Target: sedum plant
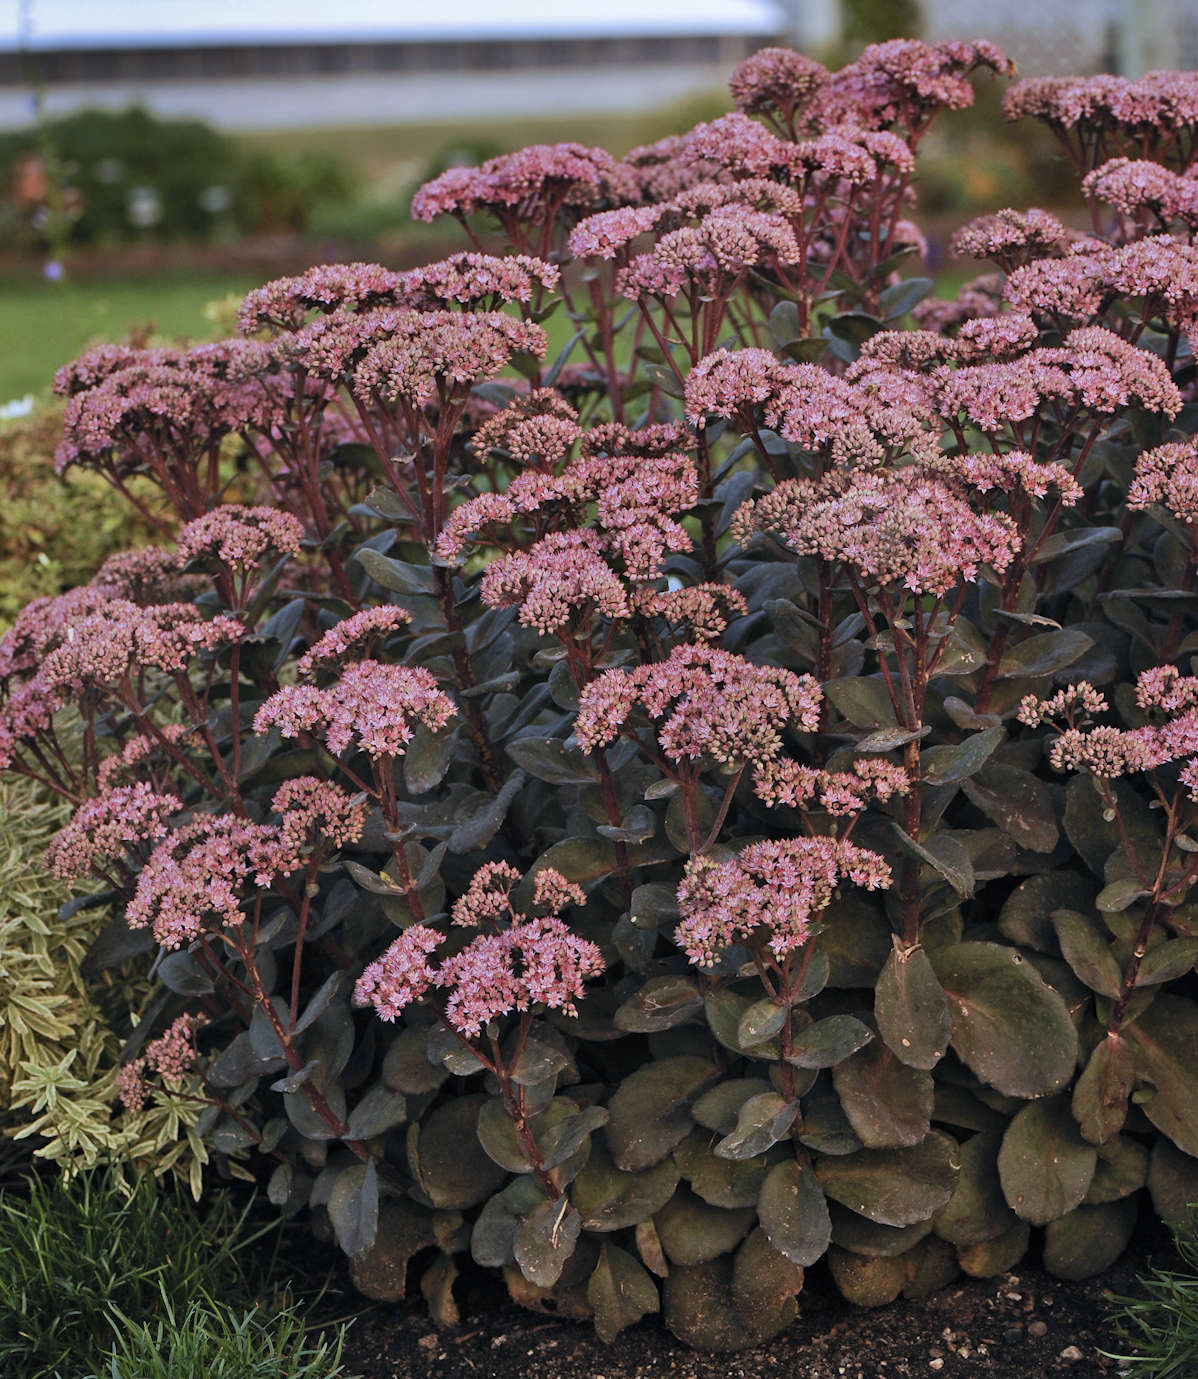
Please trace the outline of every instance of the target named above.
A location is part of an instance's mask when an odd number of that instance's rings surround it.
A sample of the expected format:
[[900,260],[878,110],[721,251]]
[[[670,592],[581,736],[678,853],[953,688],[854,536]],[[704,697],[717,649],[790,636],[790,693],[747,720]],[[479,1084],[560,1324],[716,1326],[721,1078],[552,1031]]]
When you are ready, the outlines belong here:
[[1046,122],[1069,150],[1093,214],[1084,233],[1041,211],[1002,211],[963,228],[956,247],[990,265],[950,302],[905,270],[922,246],[909,212],[918,147],[937,116],[972,101],[971,75],[1008,68],[993,45],[893,41],[835,73],[790,50],[764,49],[732,74],[735,112],[618,160],[582,145],[541,146],[441,174],[413,199],[416,217],[458,219],[471,248],[407,274],[363,264],[320,267],[249,294],[236,339],[188,351],[94,349],[58,375],[66,411],[58,467],[99,472],[162,532],[162,545],[107,560],[89,584],[25,610],[1,645],[0,762],[67,797],[75,811],[47,854],[55,876],[113,897],[113,915],[88,964],[142,963],[158,994],[125,1048],[118,1092],[132,1115],[150,1097],[179,1096],[219,1164],[267,1177],[270,1200],[337,1240],[366,1294],[399,1297],[413,1258],[434,1317],[451,1323],[461,1259],[499,1271],[520,1303],[593,1320],[606,1339],[655,1310],[684,1343],[712,1351],[758,1344],[789,1324],[808,1269],[825,1268],[846,1298],[871,1306],[1013,1267],[1035,1241],[1052,1273],[1078,1279],[1114,1260],[1145,1206],[1172,1220],[1198,1195],[1193,814],[1198,787],[1194,361],[1198,274],[1189,174],[1198,151],[1198,82],[1191,73],[1019,83],[1005,109]]

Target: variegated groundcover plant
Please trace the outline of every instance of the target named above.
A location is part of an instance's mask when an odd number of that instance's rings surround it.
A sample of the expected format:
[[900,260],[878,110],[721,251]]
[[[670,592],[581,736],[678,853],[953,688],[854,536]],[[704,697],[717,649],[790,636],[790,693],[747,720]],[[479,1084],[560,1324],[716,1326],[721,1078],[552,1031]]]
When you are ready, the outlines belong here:
[[430,267],[324,266],[249,294],[236,340],[184,350],[93,349],[57,376],[67,415],[57,464],[98,470],[162,532],[163,543],[109,559],[88,586],[28,606],[1,645],[0,761],[70,799],[76,811],[47,854],[55,874],[109,898],[114,918],[88,962],[152,969],[160,994],[124,1051],[123,1102],[186,1101],[224,1171],[267,1180],[270,1200],[340,1243],[364,1292],[398,1297],[411,1260],[436,1318],[451,1322],[463,1258],[499,1272],[522,1304],[593,1319],[605,1339],[659,1308],[677,1338],[705,1350],[755,1345],[788,1325],[808,1268],[826,1268],[845,1297],[869,1305],[1012,1268],[1032,1247],[1065,1279],[1100,1271],[1122,1251],[1142,1210],[1175,1219],[1198,1193],[1198,676],[1198,398],[1198,74],[1024,80],[1006,92],[1005,115],[1046,123],[1078,177],[1090,224],[1072,229],[1044,210],[1004,210],[964,226],[954,243],[982,272],[951,301],[931,299],[912,210],[916,151],[935,118],[973,101],[971,78],[1009,69],[993,45],[894,41],[834,73],[788,49],[759,51],[732,74],[735,112],[619,159],[577,144],[539,146],[443,174],[416,194],[414,215],[459,221],[470,248]]

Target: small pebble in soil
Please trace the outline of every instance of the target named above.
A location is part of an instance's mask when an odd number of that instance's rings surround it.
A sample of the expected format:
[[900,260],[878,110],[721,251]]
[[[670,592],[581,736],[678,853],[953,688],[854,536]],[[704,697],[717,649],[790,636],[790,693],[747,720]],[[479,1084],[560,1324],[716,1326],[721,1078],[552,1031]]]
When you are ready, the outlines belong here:
[[1046,1323],[1040,1320],[1029,1323],[1028,1330],[1029,1335],[1039,1338],[1047,1334],[1048,1328]]
[[1062,1350],[1059,1354],[1058,1358],[1064,1362],[1072,1364],[1084,1358],[1082,1352],[1077,1346],[1071,1345]]
[[943,1358],[936,1357],[930,1360],[929,1365],[930,1368],[937,1371],[943,1368],[944,1362]]

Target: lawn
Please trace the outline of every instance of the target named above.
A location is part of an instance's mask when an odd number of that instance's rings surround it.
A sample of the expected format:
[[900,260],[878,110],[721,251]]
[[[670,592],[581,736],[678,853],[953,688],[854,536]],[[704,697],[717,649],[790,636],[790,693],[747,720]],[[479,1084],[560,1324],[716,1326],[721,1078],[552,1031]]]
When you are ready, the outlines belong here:
[[92,343],[128,338],[130,331],[151,332],[175,339],[209,337],[215,328],[204,312],[209,303],[250,290],[256,279],[219,274],[193,273],[51,284],[35,278],[9,279],[0,285],[0,403],[47,388],[55,370]]

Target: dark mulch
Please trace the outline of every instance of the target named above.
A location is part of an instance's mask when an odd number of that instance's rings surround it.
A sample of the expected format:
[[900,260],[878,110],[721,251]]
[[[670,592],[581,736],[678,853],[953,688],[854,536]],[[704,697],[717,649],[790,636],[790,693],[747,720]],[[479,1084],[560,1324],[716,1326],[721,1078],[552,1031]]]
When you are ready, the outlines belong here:
[[782,1379],[953,1379],[967,1375],[1023,1379],[1068,1375],[1072,1379],[1118,1375],[1118,1365],[1098,1353],[1119,1348],[1110,1320],[1109,1295],[1137,1293],[1137,1276],[1150,1264],[1167,1264],[1175,1257],[1161,1228],[1148,1226],[1119,1263],[1098,1279],[1065,1284],[1032,1265],[989,1280],[964,1279],[928,1299],[900,1302],[872,1311],[846,1307],[813,1269],[800,1300],[803,1311],[788,1331],[767,1346],[729,1355],[700,1355],[682,1348],[658,1318],[647,1319],[605,1346],[587,1324],[552,1319],[514,1307],[491,1279],[468,1277],[456,1286],[463,1322],[457,1330],[435,1329],[420,1299],[368,1308],[352,1326],[346,1357],[351,1370],[367,1379],[585,1379]]

